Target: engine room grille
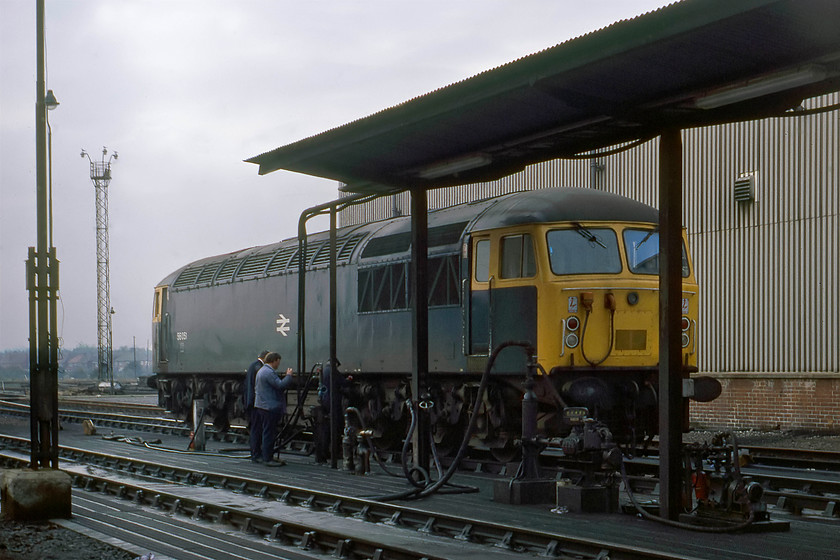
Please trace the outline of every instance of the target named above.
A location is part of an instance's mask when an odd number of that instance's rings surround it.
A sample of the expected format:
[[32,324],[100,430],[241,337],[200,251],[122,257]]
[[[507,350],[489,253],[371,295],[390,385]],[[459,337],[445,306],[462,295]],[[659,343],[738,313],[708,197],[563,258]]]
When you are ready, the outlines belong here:
[[204,267],[196,280],[196,284],[204,284],[212,282],[216,273],[219,269],[222,263],[213,263],[215,264],[210,264]]
[[241,263],[243,259],[232,259],[225,262],[222,266],[216,278],[216,283],[226,281],[232,279],[234,274]]
[[195,268],[188,268],[181,272],[181,273],[173,284],[174,288],[188,287],[193,285],[200,274],[202,270],[202,267],[197,267]]
[[274,253],[274,257],[266,270],[266,275],[271,275],[281,273],[286,271],[293,256],[297,252],[298,248],[297,244],[295,243],[283,247]]
[[[221,262],[215,262],[202,266],[196,266],[184,269],[173,284],[173,288],[185,289],[214,282],[218,284],[238,280],[244,280],[290,272],[296,273],[298,268],[298,242],[294,239],[273,252],[254,254],[244,258],[234,258]],[[311,243],[307,246],[306,259],[308,266],[329,265],[329,240]],[[348,263],[354,250],[364,238],[366,234],[354,234],[337,240],[337,263],[342,264]]]
[[241,278],[263,274],[269,261],[270,261],[274,253],[268,253],[264,254],[259,254],[248,257],[236,273],[236,278]]
[[349,261],[353,251],[359,244],[364,237],[364,234],[357,234],[349,237],[342,247],[340,245],[337,256],[337,262],[341,263]]

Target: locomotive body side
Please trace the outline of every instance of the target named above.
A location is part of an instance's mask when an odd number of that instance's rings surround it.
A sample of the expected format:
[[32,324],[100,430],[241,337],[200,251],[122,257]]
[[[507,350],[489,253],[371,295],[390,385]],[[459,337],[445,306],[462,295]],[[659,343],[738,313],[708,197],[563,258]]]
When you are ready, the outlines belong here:
[[[473,443],[505,454],[518,436],[524,354],[504,351],[494,369],[491,386],[480,412],[468,409],[491,350],[506,340],[530,341],[548,375],[539,379],[540,431],[549,438],[564,432],[560,403],[586,407],[611,427],[621,442],[657,432],[658,296],[658,215],[655,209],[622,197],[588,189],[547,189],[517,193],[429,213],[429,359],[432,426],[439,444],[458,439],[468,413],[483,414]],[[261,348],[280,352],[287,367],[297,361],[297,239],[198,261],[170,275],[156,287],[153,319],[156,380],[162,406],[183,415],[193,397],[203,396],[211,413],[224,421],[242,416],[241,383],[245,368]],[[354,373],[353,402],[364,412],[367,423],[389,442],[398,441],[407,420],[403,404],[409,398],[408,379],[411,369],[411,317],[409,296],[410,222],[406,217],[338,230],[338,355],[344,371]],[[328,273],[323,256],[327,234],[310,235],[306,261],[306,352],[309,365],[329,356]],[[697,287],[688,255],[684,249],[684,375],[696,369]]]

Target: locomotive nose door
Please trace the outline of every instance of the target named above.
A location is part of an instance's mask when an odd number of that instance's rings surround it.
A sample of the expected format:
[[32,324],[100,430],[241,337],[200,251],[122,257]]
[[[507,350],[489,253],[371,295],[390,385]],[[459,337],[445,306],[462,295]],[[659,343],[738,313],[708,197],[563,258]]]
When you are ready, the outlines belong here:
[[[530,342],[535,348],[537,344],[537,312],[536,263],[532,239],[528,233],[497,236],[473,236],[471,248],[469,291],[466,298],[465,321],[466,348],[471,361],[470,370],[483,369],[480,361],[475,358],[488,356],[494,348],[503,342],[513,340]],[[522,365],[521,357],[499,356],[495,369],[499,371],[520,370]]]
[[[494,348],[505,341],[514,341],[529,342],[535,349],[537,345],[537,266],[534,251],[534,243],[530,233],[513,231],[504,233],[498,240],[497,279],[491,283],[490,315],[491,343]],[[500,354],[495,365],[495,370],[513,373],[524,371],[525,360],[523,352],[506,352]]]
[[485,356],[489,355],[490,337],[490,267],[491,244],[489,236],[473,237],[472,242],[470,273],[467,281],[468,287],[468,292],[465,296],[466,310],[465,333],[467,354],[471,356]]

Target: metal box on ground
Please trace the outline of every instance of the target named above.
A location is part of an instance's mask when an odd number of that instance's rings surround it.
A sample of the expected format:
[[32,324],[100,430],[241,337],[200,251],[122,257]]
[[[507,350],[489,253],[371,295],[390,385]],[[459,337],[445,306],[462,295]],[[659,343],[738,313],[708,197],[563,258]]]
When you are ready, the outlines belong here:
[[494,481],[494,495],[493,500],[500,503],[517,505],[528,504],[536,504],[551,503],[552,499],[552,488],[554,483],[554,479],[525,479],[521,480],[511,479],[500,479]]
[[618,511],[618,488],[614,486],[582,486],[569,484],[563,481],[556,481],[556,506],[567,508],[569,512],[584,513],[610,513]]

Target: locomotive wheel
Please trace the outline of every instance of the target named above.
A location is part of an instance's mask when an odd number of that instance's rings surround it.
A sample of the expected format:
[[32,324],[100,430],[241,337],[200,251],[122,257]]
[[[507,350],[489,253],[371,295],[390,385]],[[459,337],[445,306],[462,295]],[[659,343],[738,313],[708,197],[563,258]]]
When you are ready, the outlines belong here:
[[374,443],[378,449],[389,451],[401,451],[407,425],[403,422],[395,422],[391,424],[378,423],[378,429],[374,431],[376,432]]
[[508,463],[513,461],[519,456],[519,448],[515,446],[512,440],[509,439],[505,441],[503,446],[499,447],[494,447],[490,449],[491,455],[498,461],[502,463]]
[[456,454],[462,442],[467,425],[464,421],[460,421],[454,425],[445,425],[439,424],[435,426],[434,442],[439,456],[444,457],[450,457]]

